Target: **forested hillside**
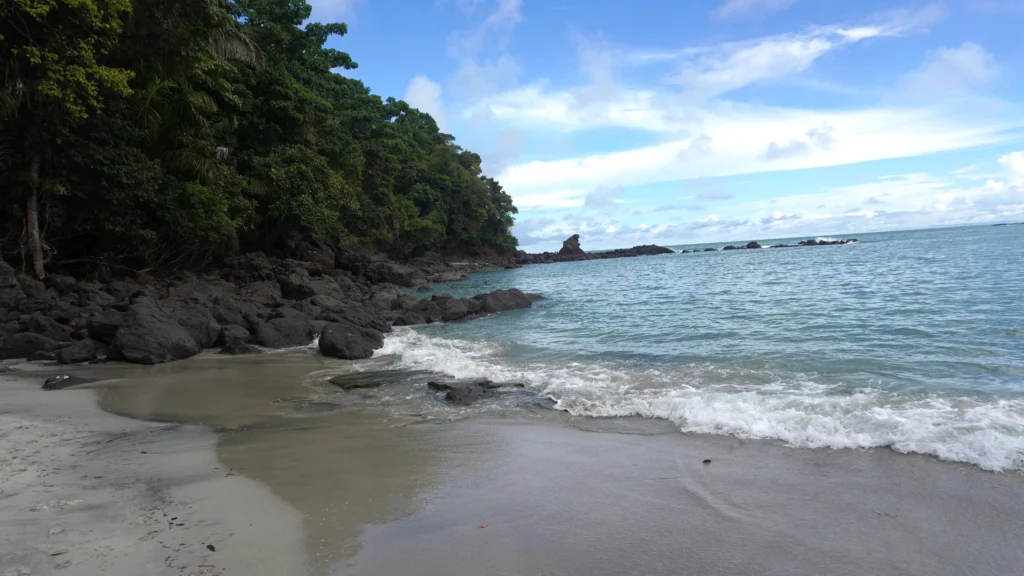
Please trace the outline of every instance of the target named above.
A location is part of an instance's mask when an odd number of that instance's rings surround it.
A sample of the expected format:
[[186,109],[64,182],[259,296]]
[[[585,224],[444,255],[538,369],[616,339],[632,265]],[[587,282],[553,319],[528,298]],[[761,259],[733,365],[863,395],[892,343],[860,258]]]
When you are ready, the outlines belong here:
[[41,278],[47,270],[112,266],[130,270],[198,267],[245,250],[284,254],[299,240],[369,245],[399,256],[479,245],[510,251],[517,243],[509,233],[516,209],[496,181],[481,175],[481,157],[457,146],[450,135],[440,133],[433,119],[398,100],[373,95],[362,83],[331,71],[357,67],[349,54],[323,47],[329,36],[346,34],[345,24],[303,23],[311,11],[305,0],[7,0],[0,5],[0,256]]

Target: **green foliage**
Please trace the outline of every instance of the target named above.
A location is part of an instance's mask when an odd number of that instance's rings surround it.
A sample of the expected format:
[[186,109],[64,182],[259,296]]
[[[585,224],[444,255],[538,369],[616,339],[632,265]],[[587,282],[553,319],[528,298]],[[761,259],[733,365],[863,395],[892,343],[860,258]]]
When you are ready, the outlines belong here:
[[[451,136],[439,132],[434,119],[398,100],[376,97],[360,82],[332,72],[357,66],[347,53],[323,47],[329,37],[347,33],[345,24],[303,23],[311,11],[306,0],[11,0],[0,5],[0,183],[12,191],[25,177],[29,148],[41,167],[42,228],[59,261],[96,260],[133,267],[197,266],[244,249],[284,253],[297,240],[358,241],[401,255],[482,246],[511,251],[517,244],[509,232],[516,210],[497,182],[482,175],[479,156],[456,146]],[[16,195],[0,195],[0,222],[12,232],[0,238],[0,253],[9,258],[20,253],[23,210]]]

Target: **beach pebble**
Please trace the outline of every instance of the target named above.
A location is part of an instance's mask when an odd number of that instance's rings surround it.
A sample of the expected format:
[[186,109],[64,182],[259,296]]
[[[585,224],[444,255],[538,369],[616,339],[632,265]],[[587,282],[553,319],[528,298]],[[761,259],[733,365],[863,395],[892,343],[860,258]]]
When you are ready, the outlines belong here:
[[711,463],[713,461],[710,459],[704,459],[703,462],[703,464],[707,465]]

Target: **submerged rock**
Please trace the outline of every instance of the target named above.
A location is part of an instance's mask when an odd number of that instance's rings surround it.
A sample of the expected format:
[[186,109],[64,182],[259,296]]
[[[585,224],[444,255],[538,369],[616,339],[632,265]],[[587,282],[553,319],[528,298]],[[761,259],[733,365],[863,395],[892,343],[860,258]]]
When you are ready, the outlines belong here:
[[352,390],[377,388],[384,384],[384,380],[380,379],[377,375],[372,373],[368,374],[346,374],[333,377],[327,381],[343,390]]
[[97,379],[83,378],[67,375],[56,375],[48,378],[45,382],[42,387],[45,390],[59,390],[75,386],[96,382],[98,381]]

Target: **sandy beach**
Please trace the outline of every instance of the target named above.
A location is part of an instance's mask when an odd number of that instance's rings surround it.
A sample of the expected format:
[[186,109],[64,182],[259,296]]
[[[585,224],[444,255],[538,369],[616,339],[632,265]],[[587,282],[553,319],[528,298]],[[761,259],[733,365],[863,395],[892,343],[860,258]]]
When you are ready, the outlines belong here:
[[[660,420],[572,418],[555,411],[479,414],[416,414],[401,410],[345,407],[349,392],[325,399],[314,395],[308,383],[344,366],[298,352],[245,359],[208,356],[156,368],[109,365],[79,369],[85,375],[113,377],[105,382],[57,392],[38,391],[39,377],[5,375],[2,385],[4,450],[0,574],[136,574],[555,575],[669,574],[708,575],[801,574],[1016,575],[1024,561],[1024,474],[986,472],[975,467],[885,450],[801,450],[776,442],[680,433]],[[118,417],[95,407],[96,399],[105,409],[160,423]],[[407,396],[397,383],[393,393],[381,387],[379,397]]]
[[230,471],[216,457],[217,434],[198,426],[142,422],[104,412],[96,406],[94,390],[76,388],[51,393],[40,389],[44,376],[0,373],[0,573],[5,576],[34,574],[133,575],[305,574],[300,515],[263,485]]

